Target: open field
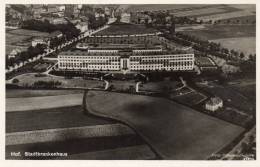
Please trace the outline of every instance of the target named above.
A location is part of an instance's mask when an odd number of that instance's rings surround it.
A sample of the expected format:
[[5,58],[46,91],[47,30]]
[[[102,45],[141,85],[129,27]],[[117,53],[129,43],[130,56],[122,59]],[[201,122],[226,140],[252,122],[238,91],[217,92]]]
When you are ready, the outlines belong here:
[[32,38],[30,35],[29,37],[26,35],[22,35],[24,34],[19,35],[15,34],[12,34],[8,32],[6,34],[6,44],[16,44],[18,42],[26,41]]
[[40,63],[36,65],[32,68],[35,70],[38,71],[46,71],[48,67],[50,67],[54,64],[44,63]]
[[253,15],[253,13],[245,11],[235,11],[233,12],[225,13],[221,13],[210,15],[201,16],[196,19],[201,20],[203,20],[205,22],[212,20],[213,22],[218,20],[231,19],[236,17],[240,17],[249,16]]
[[50,96],[37,97],[17,98],[7,98],[6,101],[6,112],[22,111],[31,110],[36,110],[54,108],[63,107],[67,107],[72,106],[81,105],[82,103],[83,94],[72,94],[68,95],[64,95]]
[[164,159],[184,160],[205,159],[228,144],[241,133],[245,129],[201,113],[193,110],[192,109],[165,99],[145,96],[124,94],[107,92],[88,91],[86,103],[88,111],[95,115],[113,118],[123,121],[135,129],[139,135],[143,137],[160,156]]
[[228,87],[237,91],[240,92],[240,93],[248,98],[252,104],[255,104],[256,102],[256,80],[254,79],[247,79],[249,80],[244,79],[243,81],[239,80],[235,81],[235,84],[230,84]]
[[[141,4],[139,5],[130,5],[127,9],[126,11],[130,12],[141,11],[151,11],[168,10],[172,11],[171,10],[175,11],[182,10],[190,10],[200,8],[206,8],[214,5],[206,5],[190,4],[155,4],[157,5],[149,4]],[[218,6],[219,5],[215,5],[214,6]]]
[[210,6],[202,8],[196,8],[185,11],[174,11],[171,13],[175,15],[173,16],[180,16],[197,17],[208,16],[217,14],[228,13],[236,11],[240,11],[241,10],[232,7],[226,6],[216,5],[214,6]]
[[[22,157],[17,157],[17,159],[56,159],[60,157],[49,157],[51,156],[43,157],[45,156],[37,157],[38,156],[32,157],[24,156],[22,152],[53,152],[68,153],[68,157],[69,156],[73,155],[74,159],[77,159],[78,155],[82,160],[87,159],[91,157],[91,155],[87,156],[80,156],[80,154],[87,153],[95,153],[95,152],[108,150],[121,148],[135,146],[139,146],[144,145],[143,141],[138,136],[134,135],[127,135],[123,136],[117,136],[97,138],[87,138],[70,140],[66,141],[56,142],[50,142],[36,143],[28,144],[14,145],[6,146],[6,159],[14,159],[15,157],[10,157],[10,152],[15,152],[19,151],[22,153]],[[150,158],[155,158],[154,154],[148,147],[147,149],[139,150],[137,148],[131,153],[136,154],[147,155],[147,151]],[[115,159],[118,157],[113,154],[109,154],[112,152],[107,152],[107,154],[103,155],[107,159]],[[131,154],[125,154],[124,159],[128,159],[128,155],[130,157]],[[135,159],[139,156],[131,156]],[[143,156],[144,158],[148,156]]]
[[22,86],[26,86],[24,85],[31,86],[32,86],[34,82],[41,81],[58,81],[62,83],[59,87],[64,87],[83,88],[81,87],[90,88],[95,88],[99,87],[100,88],[104,88],[104,83],[103,81],[93,80],[86,80],[81,78],[65,79],[64,77],[52,76],[36,77],[35,74],[37,73],[28,73],[30,74],[26,74],[20,75],[16,77],[15,78],[19,80],[19,81],[17,85]]
[[31,47],[31,40],[35,37],[48,37],[49,35],[49,33],[46,33],[37,31],[21,29],[16,29],[14,30],[6,31],[6,54],[8,54],[14,49],[18,48],[22,51],[26,50],[30,45]]
[[143,25],[124,24],[118,24],[120,25],[115,24],[111,25],[110,26],[110,27],[99,32],[94,35],[121,35],[140,34],[153,33],[158,32],[157,30],[152,28],[148,28]]
[[238,38],[245,37],[255,37],[256,35],[256,26],[254,25],[208,25],[204,27],[206,28],[204,29],[196,30],[192,30],[182,31],[182,33],[195,36],[196,37],[200,39],[209,40],[219,39],[226,38],[231,38],[240,37]]
[[255,24],[256,22],[256,15],[250,15],[248,16],[233,17],[233,18],[219,20],[218,23],[229,24]]
[[124,147],[122,148],[112,149],[101,151],[92,152],[80,154],[75,154],[71,156],[69,156],[69,159],[74,160],[80,159],[95,160],[145,160],[156,159],[156,156],[147,145],[137,145],[139,146]]
[[45,109],[37,110],[39,109],[34,110],[14,112],[7,112],[6,115],[6,133],[17,132],[30,131],[46,129],[65,128],[70,127],[74,127],[89,126],[96,125],[113,124],[117,122],[109,120],[108,120],[96,117],[89,115],[84,115],[83,113],[83,109],[81,105],[76,106],[66,107],[61,106],[60,108]]
[[130,12],[143,11],[168,11],[175,16],[178,16],[197,17],[198,20],[202,20],[206,21],[213,20],[231,19],[235,17],[241,17],[255,15],[256,10],[256,6],[252,4],[241,5],[232,4],[232,5],[227,4],[223,5],[218,5],[212,4],[214,5],[183,4],[160,4],[158,5],[146,4],[144,5],[128,5],[126,11]]
[[30,45],[26,46],[19,46],[6,44],[5,48],[6,50],[5,51],[6,55],[10,54],[14,49],[19,49],[21,51],[26,51],[29,46]]
[[240,52],[243,52],[247,57],[250,54],[255,54],[256,52],[256,37],[238,37],[236,38],[227,38],[211,40],[212,41],[216,43],[220,43],[223,47],[228,48],[230,50],[236,50]]
[[37,31],[33,30],[21,29],[14,29],[16,30],[8,31],[9,34],[13,34],[18,36],[22,35],[26,36],[41,37],[49,37],[50,34],[48,33]]
[[63,95],[70,94],[74,94],[83,93],[83,91],[81,90],[49,90],[43,89],[45,90],[36,89],[38,90],[24,89],[6,89],[6,98],[16,98],[31,97],[48,96]]
[[59,128],[51,129],[47,129],[28,131],[10,133],[6,133],[6,145],[12,145],[27,144],[32,143],[51,142],[69,140],[85,138],[91,138],[102,137],[113,136],[134,135],[135,133],[134,131],[127,126],[122,124],[106,124],[104,125],[93,125],[87,126],[73,127]]

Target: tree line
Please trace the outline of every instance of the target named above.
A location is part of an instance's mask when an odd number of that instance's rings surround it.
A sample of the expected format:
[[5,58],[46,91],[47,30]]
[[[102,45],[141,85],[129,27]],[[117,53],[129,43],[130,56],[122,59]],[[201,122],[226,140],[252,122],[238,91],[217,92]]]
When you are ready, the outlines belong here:
[[204,40],[197,38],[194,36],[189,35],[178,32],[179,33],[172,34],[168,33],[164,33],[164,37],[175,42],[185,46],[189,46],[198,51],[203,55],[205,56],[209,54],[218,57],[222,58],[231,63],[234,63],[240,66],[242,72],[251,72],[255,73],[256,67],[256,54],[250,54],[248,59],[247,60],[243,60],[245,56],[244,52],[239,52],[234,50],[230,50],[221,46],[219,43],[209,42],[208,40]]
[[18,53],[18,55],[13,58],[8,59],[7,57],[6,60],[6,67],[10,66],[14,66],[15,64],[19,64],[20,62],[24,62],[40,54],[42,54],[46,51],[43,51],[46,49],[46,45],[41,44],[37,44],[35,47],[31,46],[27,48],[27,50],[20,53]]

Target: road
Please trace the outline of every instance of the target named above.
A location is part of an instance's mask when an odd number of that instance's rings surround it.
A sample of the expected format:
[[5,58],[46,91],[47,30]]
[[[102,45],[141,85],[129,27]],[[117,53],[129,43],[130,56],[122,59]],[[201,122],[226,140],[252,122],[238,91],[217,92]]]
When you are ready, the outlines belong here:
[[90,30],[86,32],[83,34],[79,35],[79,36],[72,39],[71,40],[64,43],[58,46],[53,49],[48,48],[43,51],[47,52],[39,55],[37,55],[30,61],[28,60],[24,62],[23,63],[13,67],[5,72],[8,73],[18,69],[19,68],[23,67],[26,64],[32,62],[34,62],[40,59],[41,58],[46,56],[61,49],[78,41],[83,39],[84,38],[88,36],[90,36],[109,27],[109,24],[114,23],[116,19],[114,18],[110,18],[112,19],[109,19],[108,23],[102,27],[96,30]]

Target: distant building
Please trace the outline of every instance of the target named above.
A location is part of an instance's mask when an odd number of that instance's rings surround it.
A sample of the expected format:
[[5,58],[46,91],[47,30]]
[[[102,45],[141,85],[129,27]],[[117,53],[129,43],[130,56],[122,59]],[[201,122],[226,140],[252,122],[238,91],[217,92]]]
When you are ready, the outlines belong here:
[[48,37],[37,37],[32,40],[32,46],[34,47],[38,44],[42,44],[48,46],[50,45],[50,40],[53,38],[61,38],[63,36],[62,32],[58,31],[53,31],[55,32],[50,33]]
[[17,48],[18,49],[13,49],[8,55],[8,59],[13,58],[15,58],[20,52],[21,54],[21,50]]
[[152,21],[151,17],[149,15],[141,13],[131,13],[131,22],[137,24],[144,24],[151,23]]
[[105,17],[105,14],[103,13],[95,12],[95,17],[97,20],[101,17]]
[[84,32],[88,31],[88,23],[86,22],[81,22],[77,24],[76,27],[78,29],[82,32]]
[[213,112],[223,107],[223,100],[221,98],[217,97],[213,97],[209,99],[205,104],[205,106],[206,110],[213,111]]
[[62,18],[48,18],[47,21],[48,19],[51,24],[56,24],[54,25],[59,24],[67,24],[68,22],[66,19]]
[[38,45],[39,44],[47,45],[48,47],[49,43],[49,40],[46,38],[42,38],[36,37],[38,38],[34,38],[32,41],[32,46],[34,47]]
[[122,12],[120,21],[126,23],[130,23],[131,16],[130,13],[123,13]]

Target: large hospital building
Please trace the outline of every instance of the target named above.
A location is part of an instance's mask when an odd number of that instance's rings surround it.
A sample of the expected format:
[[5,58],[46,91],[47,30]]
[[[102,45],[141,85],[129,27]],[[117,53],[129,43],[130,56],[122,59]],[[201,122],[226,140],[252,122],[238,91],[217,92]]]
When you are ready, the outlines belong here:
[[63,52],[58,55],[58,66],[60,70],[76,70],[107,71],[121,71],[126,72],[133,71],[153,71],[157,70],[160,71],[164,70],[169,71],[186,71],[193,70],[194,66],[194,53],[184,53],[164,51],[161,46],[157,46],[149,47],[141,45],[118,44],[116,45],[103,45],[96,47],[85,47],[85,50],[80,50]]

